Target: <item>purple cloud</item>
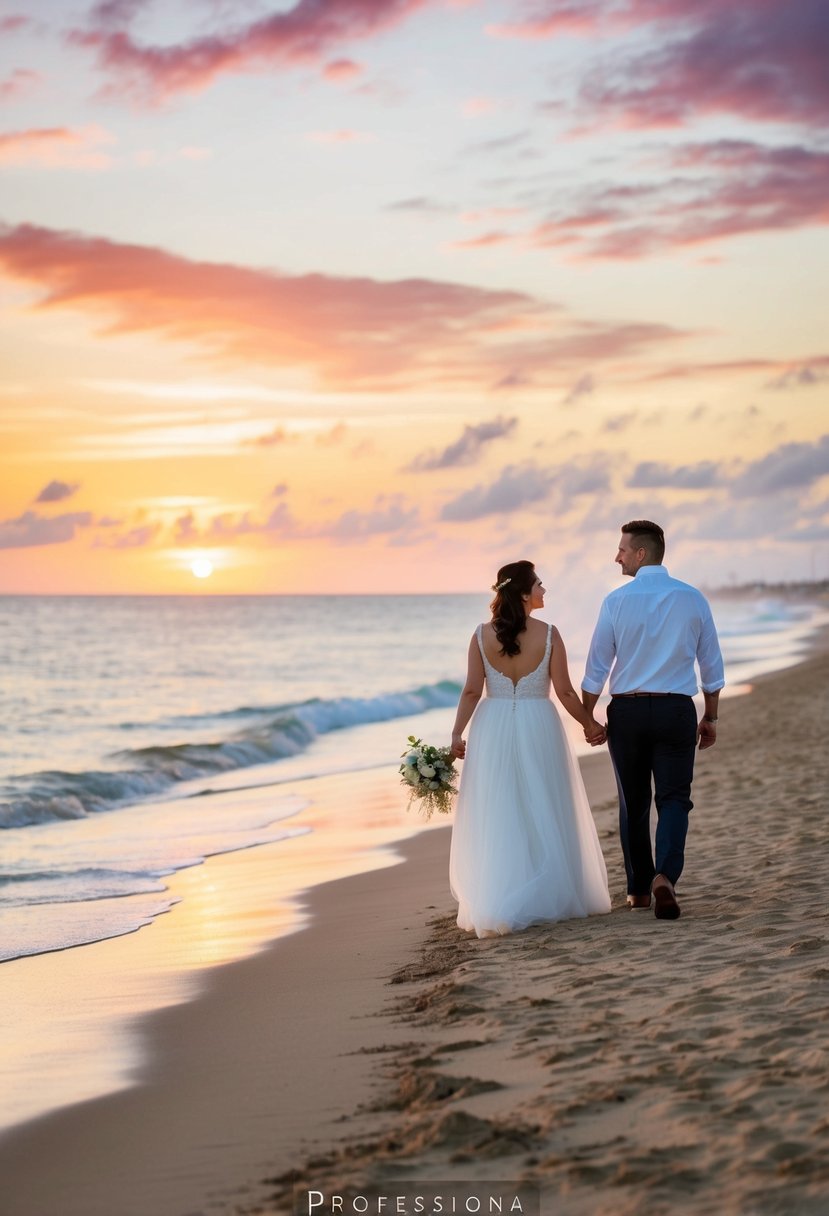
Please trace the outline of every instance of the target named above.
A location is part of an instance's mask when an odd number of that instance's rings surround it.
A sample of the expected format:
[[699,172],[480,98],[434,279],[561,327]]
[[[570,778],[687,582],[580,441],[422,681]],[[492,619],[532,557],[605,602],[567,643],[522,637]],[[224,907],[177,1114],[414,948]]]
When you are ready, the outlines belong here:
[[572,498],[585,494],[602,494],[610,489],[609,464],[605,456],[599,454],[584,463],[575,462],[544,468],[530,462],[507,466],[491,484],[475,486],[443,505],[439,518],[448,521],[470,521],[490,515],[507,515],[548,498],[555,494],[562,506],[567,506]]
[[157,537],[161,529],[161,524],[156,523],[137,526],[119,536],[107,544],[107,547],[114,549],[132,549],[146,547]]
[[650,488],[668,487],[676,489],[711,489],[722,483],[722,467],[713,461],[703,461],[694,465],[672,466],[662,462],[649,461],[639,463],[627,483],[632,488]]
[[590,67],[578,91],[578,107],[589,130],[591,125],[647,128],[680,126],[709,115],[731,114],[757,122],[796,123],[823,129],[829,106],[829,11],[816,0],[675,0],[541,0],[526,6],[526,18],[490,29],[490,33],[503,37],[550,38],[565,34],[608,40],[613,48]]
[[478,485],[464,492],[444,505],[440,513],[440,519],[447,521],[471,521],[491,514],[508,514],[546,498],[550,493],[552,485],[552,474],[530,463],[526,463],[519,466],[507,466],[495,481],[488,486]]
[[571,405],[582,398],[591,395],[595,390],[596,385],[595,380],[592,374],[587,373],[581,376],[569,391],[562,403],[565,407]]
[[409,471],[429,471],[471,464],[475,461],[484,446],[497,439],[506,437],[513,433],[518,423],[517,417],[498,417],[476,425],[467,425],[458,439],[440,452],[430,451],[419,454],[407,467]]
[[829,356],[821,360],[812,360],[807,363],[788,368],[778,376],[768,383],[766,387],[777,391],[803,387],[811,387],[817,384],[824,383],[829,379]]
[[574,256],[590,259],[637,259],[675,249],[688,248],[748,233],[785,230],[829,223],[829,153],[797,146],[771,147],[748,141],[722,140],[709,143],[696,143],[665,151],[662,158],[668,170],[685,170],[659,181],[620,187],[598,182],[581,191],[569,204],[557,205],[535,230],[531,237],[536,246],[568,249]]
[[815,443],[790,443],[782,445],[762,458],[750,463],[735,481],[733,491],[736,497],[763,497],[791,490],[804,488],[829,474],[829,433]]
[[35,500],[36,503],[49,503],[62,501],[72,496],[79,488],[79,483],[70,484],[57,480],[51,480],[40,492]]
[[195,518],[192,511],[190,511],[176,519],[174,526],[174,539],[176,544],[183,545],[196,543],[200,539],[198,530],[195,523]]
[[79,528],[89,527],[92,523],[92,516],[91,512],[70,513],[50,518],[42,517],[30,510],[17,518],[0,522],[0,549],[24,548],[66,543],[73,540]]
[[385,210],[396,212],[410,212],[420,214],[450,214],[455,212],[456,208],[425,196],[418,196],[400,200],[387,205]]
[[829,106],[829,11],[816,0],[732,0],[727,6],[714,0],[635,0],[629,7],[631,18],[638,25],[657,24],[657,35],[649,49],[621,53],[585,80],[580,97],[585,112],[624,126],[643,127],[680,126],[702,117],[727,113],[758,122],[798,123],[823,129]]
[[319,534],[327,536],[339,541],[353,542],[377,535],[398,533],[413,529],[419,525],[419,512],[417,507],[406,507],[399,496],[388,498],[382,495],[376,499],[373,509],[365,512],[354,510],[345,511],[335,522],[323,526]]

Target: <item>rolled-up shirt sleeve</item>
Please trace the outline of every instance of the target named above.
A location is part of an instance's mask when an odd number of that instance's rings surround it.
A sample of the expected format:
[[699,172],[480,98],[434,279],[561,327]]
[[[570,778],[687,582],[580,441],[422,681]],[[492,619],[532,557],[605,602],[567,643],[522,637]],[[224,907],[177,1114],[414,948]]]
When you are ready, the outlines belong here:
[[587,692],[600,695],[607,680],[616,652],[614,629],[606,600],[602,605],[590,645],[582,687]]
[[699,668],[701,689],[705,692],[712,693],[724,687],[724,666],[716,629],[710,609],[706,601],[696,656]]

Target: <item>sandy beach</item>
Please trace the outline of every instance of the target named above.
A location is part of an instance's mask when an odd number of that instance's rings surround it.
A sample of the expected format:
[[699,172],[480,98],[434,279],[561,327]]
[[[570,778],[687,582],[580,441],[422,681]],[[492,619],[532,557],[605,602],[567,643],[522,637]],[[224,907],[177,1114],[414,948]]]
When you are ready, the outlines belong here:
[[[310,1187],[326,1195],[428,1182],[497,1179],[539,1187],[545,1216],[681,1212],[690,1216],[824,1216],[829,1209],[827,1038],[826,833],[827,766],[825,741],[829,656],[823,652],[799,667],[759,680],[752,694],[723,702],[719,745],[699,758],[685,874],[678,889],[683,917],[671,923],[625,908],[613,780],[606,754],[589,756],[582,766],[607,860],[614,906],[609,916],[537,927],[510,938],[471,940],[456,929],[447,885],[448,827],[425,832],[399,847],[405,862],[317,887],[301,909],[309,925],[245,960],[214,968],[193,999],[142,1019],[134,1029],[143,1051],[133,1086],[18,1127],[0,1140],[1,1216],[178,1216],[288,1213]],[[268,851],[254,849],[245,857],[212,859],[203,871],[253,883]],[[358,788],[403,809],[402,795],[388,775],[360,775]],[[100,967],[118,942],[71,952]]]

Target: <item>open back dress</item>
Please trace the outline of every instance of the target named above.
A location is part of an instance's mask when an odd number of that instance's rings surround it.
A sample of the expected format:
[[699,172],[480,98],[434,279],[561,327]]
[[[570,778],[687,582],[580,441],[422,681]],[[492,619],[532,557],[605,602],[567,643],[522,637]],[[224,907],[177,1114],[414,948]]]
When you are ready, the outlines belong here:
[[450,886],[459,905],[458,926],[481,937],[520,930],[535,922],[560,920],[611,911],[606,868],[578,765],[551,697],[550,660],[553,627],[548,625],[545,654],[539,666],[516,682],[492,666],[484,652],[482,628],[475,631],[485,667],[486,696],[480,701],[471,720],[454,821],[450,858]]

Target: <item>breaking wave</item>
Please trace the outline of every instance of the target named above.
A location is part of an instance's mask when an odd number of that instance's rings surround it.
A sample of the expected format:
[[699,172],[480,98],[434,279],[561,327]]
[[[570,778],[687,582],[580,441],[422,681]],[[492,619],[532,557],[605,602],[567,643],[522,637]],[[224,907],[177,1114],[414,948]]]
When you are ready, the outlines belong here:
[[[160,797],[177,784],[295,756],[310,747],[318,736],[352,727],[396,719],[456,704],[461,686],[446,680],[416,689],[364,698],[313,699],[302,703],[260,708],[243,707],[210,717],[209,722],[220,729],[243,721],[247,724],[222,738],[121,750],[106,757],[106,768],[77,772],[51,770],[11,779],[0,791],[0,828],[20,827],[63,819],[74,819]],[[191,731],[198,717],[188,719]],[[169,732],[170,723],[164,723],[165,734]]]

